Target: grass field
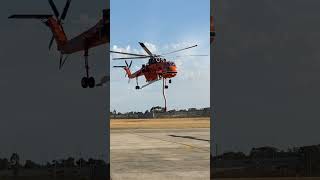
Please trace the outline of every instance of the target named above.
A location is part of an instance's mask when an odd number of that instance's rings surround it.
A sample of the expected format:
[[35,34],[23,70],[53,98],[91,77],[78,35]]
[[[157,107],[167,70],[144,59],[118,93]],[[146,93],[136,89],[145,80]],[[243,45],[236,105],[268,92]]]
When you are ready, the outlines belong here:
[[113,129],[160,129],[191,128],[210,128],[210,118],[208,117],[201,117],[199,118],[175,118],[167,119],[169,118],[159,119],[111,119],[110,128]]

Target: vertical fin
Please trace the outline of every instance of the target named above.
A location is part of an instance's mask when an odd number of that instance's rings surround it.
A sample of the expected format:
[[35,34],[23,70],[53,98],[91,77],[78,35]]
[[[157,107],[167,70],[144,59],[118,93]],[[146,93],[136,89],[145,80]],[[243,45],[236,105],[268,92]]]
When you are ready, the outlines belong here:
[[129,78],[131,78],[131,74],[132,76],[130,69],[128,67],[124,67],[124,69],[126,72]]
[[62,46],[66,44],[68,40],[66,35],[63,29],[62,25],[60,25],[58,21],[52,18],[51,18],[49,19],[48,19],[47,23],[51,30],[53,34],[53,36],[58,46],[58,51],[61,47]]

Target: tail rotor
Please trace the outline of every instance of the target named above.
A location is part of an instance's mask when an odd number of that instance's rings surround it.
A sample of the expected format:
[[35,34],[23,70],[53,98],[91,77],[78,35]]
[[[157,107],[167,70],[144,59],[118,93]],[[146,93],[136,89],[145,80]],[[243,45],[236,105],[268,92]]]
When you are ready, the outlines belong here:
[[123,66],[125,65],[121,66],[112,66],[115,68],[126,68],[130,69],[132,65],[132,61],[131,60],[129,64],[126,60],[125,63],[127,65]]
[[[55,19],[61,28],[61,31],[59,28],[59,32],[64,32],[62,24],[66,17],[71,3],[71,0],[67,0],[62,13],[61,16],[53,0],[48,0],[50,6],[53,12],[53,14],[14,14],[8,17],[10,19],[35,19],[42,20],[40,21],[46,25],[46,26],[50,26],[49,23],[49,19]],[[64,59],[62,52],[60,55],[60,58],[59,69],[61,69],[67,59],[67,55]],[[50,40],[48,48],[50,50],[55,39],[55,37],[53,34]],[[64,33],[63,39],[66,39],[66,37]]]
[[[129,65],[127,62],[128,61],[125,61],[126,65],[127,68],[130,69],[132,65],[132,60]],[[125,76],[126,78],[128,74],[126,72]],[[130,78],[128,82],[129,83],[130,82]]]
[[129,65],[126,60],[125,62],[127,67],[130,69],[132,65],[132,61],[131,60]]
[[[124,68],[126,71],[126,69],[130,69],[132,65],[132,61],[131,60],[129,64],[126,60],[125,63],[127,65],[123,66],[125,65],[121,66],[112,66],[115,68]],[[125,77],[127,77],[128,73],[127,74],[126,72]]]
[[[49,0],[49,4],[50,4],[52,11],[53,9],[54,14],[58,21],[58,22],[62,29],[63,29],[63,22],[65,19],[67,15],[69,7],[70,7],[71,1],[72,0],[67,0],[67,1],[64,8],[62,13],[60,17],[60,14],[56,6],[53,1],[54,0]],[[52,37],[49,43],[49,49],[50,51],[54,40],[54,36],[52,34]]]
[[[71,0],[67,0],[66,3],[64,7],[61,16],[53,0],[48,0],[52,10],[62,30],[63,31],[64,31],[63,26],[63,21],[66,19],[67,15],[71,2]],[[61,52],[60,56],[59,69],[61,70],[66,61],[68,57],[69,56],[63,57],[63,55]],[[55,38],[53,34],[49,43],[49,49],[50,51],[53,44]]]
[[50,51],[54,40],[54,37],[53,34],[49,43],[49,49]]
[[67,16],[68,10],[70,6],[71,2],[71,0],[67,0],[67,1],[63,10],[63,12],[60,18],[60,22],[61,20],[65,20],[66,16]]

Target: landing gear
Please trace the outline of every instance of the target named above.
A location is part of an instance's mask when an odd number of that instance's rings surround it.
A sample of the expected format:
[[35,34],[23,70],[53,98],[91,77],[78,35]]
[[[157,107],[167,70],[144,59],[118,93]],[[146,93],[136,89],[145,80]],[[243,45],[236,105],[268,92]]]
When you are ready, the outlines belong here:
[[81,81],[81,86],[84,88],[90,87],[88,88],[94,88],[95,86],[95,79],[92,77],[86,78],[88,77],[83,77]]
[[93,88],[95,87],[95,79],[93,77],[89,77],[89,71],[88,56],[88,49],[86,49],[85,52],[84,56],[85,58],[85,65],[86,73],[86,77],[83,77],[81,81],[81,86],[84,88],[88,88],[86,87]]
[[[168,89],[168,85],[167,84],[166,79],[164,79],[164,88],[167,89]],[[171,80],[171,78],[169,81],[170,84]]]
[[138,84],[138,78],[136,76],[136,84],[137,84],[135,88],[136,90],[140,89],[140,86]]
[[88,80],[88,84],[89,88],[94,88],[95,86],[95,79],[92,77],[91,76]]
[[170,85],[172,82],[172,80],[170,78],[169,81]]
[[166,102],[165,89],[167,89],[166,85],[167,87],[165,78],[163,78],[163,96],[165,104],[164,105],[164,112],[168,111],[167,110]]
[[81,81],[81,84],[82,88],[87,88],[88,86],[88,79],[85,77],[83,77]]

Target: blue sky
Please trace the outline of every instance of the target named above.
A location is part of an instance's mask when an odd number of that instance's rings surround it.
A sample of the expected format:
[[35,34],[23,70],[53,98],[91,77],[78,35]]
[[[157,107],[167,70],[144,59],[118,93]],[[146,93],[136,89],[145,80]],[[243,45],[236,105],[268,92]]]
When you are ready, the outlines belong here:
[[[177,64],[178,72],[178,76],[172,79],[173,83],[169,85],[169,89],[166,91],[168,109],[181,109],[193,107],[208,107],[210,103],[210,44],[209,40],[210,22],[210,0],[156,0],[117,0],[111,2],[111,39],[110,48],[113,50],[140,53],[144,53],[138,42],[145,42],[148,48],[155,54],[159,54],[175,50],[196,44],[198,47],[166,57]],[[154,106],[164,106],[162,94],[162,83],[158,82],[151,85],[142,90],[135,90],[135,80],[131,80],[129,84],[124,72],[122,69],[115,69],[111,68],[111,108],[121,112],[134,111],[144,111]],[[137,71],[146,60],[137,60],[133,62],[132,71]],[[187,55],[190,54],[206,54],[206,57],[188,57],[178,58],[174,55]],[[117,61],[111,61],[111,66],[116,65],[123,65],[125,62]],[[143,76],[138,80],[140,85],[145,84],[145,78]],[[120,57],[117,55],[111,55],[111,57]]]

